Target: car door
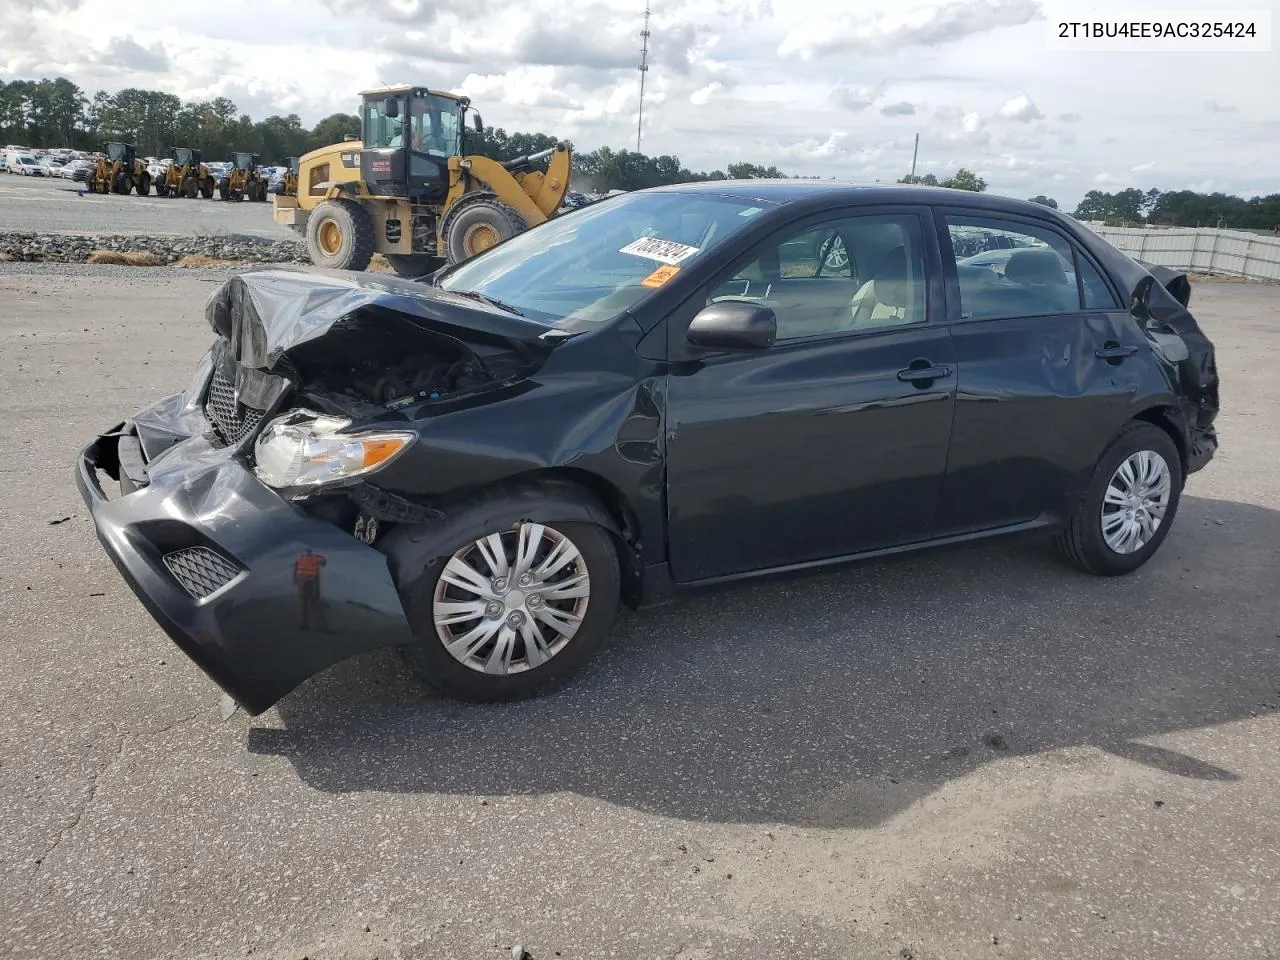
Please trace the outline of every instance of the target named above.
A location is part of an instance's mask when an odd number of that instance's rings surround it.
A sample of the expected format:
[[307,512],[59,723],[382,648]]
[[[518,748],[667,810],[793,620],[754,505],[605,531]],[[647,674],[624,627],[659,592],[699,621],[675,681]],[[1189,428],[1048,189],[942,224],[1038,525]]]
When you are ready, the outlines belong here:
[[1140,379],[1142,333],[1121,308],[1118,295],[1092,260],[1065,232],[1047,220],[946,207],[935,212],[949,293],[950,319],[958,376],[952,443],[937,525],[942,537],[1049,519],[1063,509],[1063,499],[1128,415],[1133,391]]
[[[670,566],[675,580],[685,582],[813,561],[929,539],[944,475],[954,400],[955,364],[943,313],[939,255],[927,210],[899,207],[833,212],[773,234],[709,283],[684,315],[669,319],[667,494]],[[689,346],[686,328],[698,308],[727,297],[768,303],[777,315],[778,339],[771,348],[733,352],[705,350]],[[833,255],[832,233],[839,237],[844,253]]]

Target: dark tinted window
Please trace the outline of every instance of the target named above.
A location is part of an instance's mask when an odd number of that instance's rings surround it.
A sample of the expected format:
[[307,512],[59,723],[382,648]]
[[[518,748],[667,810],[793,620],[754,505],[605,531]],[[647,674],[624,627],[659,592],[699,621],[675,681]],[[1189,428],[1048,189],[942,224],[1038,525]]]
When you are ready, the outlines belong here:
[[1078,265],[1083,291],[1085,309],[1119,309],[1120,304],[1115,294],[1098,271],[1087,258],[1077,251],[1076,260]]
[[959,283],[962,318],[982,319],[1058,314],[1080,310],[1080,299],[1075,270],[1075,260],[1071,246],[1063,237],[1052,231],[1012,221],[948,216],[947,220]]
[[927,318],[925,272],[920,221],[916,216],[868,216],[842,217],[774,236],[754,251],[749,262],[729,271],[712,283],[707,302],[745,300],[762,302],[773,308],[778,324],[778,341],[837,333],[847,333],[924,322]]

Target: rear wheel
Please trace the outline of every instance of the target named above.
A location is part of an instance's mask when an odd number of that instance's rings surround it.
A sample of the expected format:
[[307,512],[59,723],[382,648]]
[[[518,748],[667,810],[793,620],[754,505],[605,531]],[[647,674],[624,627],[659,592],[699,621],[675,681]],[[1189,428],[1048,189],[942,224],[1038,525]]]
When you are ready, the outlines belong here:
[[582,669],[604,641],[616,615],[621,587],[618,556],[608,533],[594,524],[571,522],[544,523],[527,517],[529,504],[492,503],[454,527],[455,535],[418,571],[399,571],[414,578],[400,587],[416,642],[402,650],[405,659],[429,685],[450,697],[479,702],[513,701],[544,693],[560,685]]
[[218,184],[218,192],[221,200],[225,201],[230,199],[230,193],[229,180],[226,178],[222,178]]
[[307,221],[307,242],[310,258],[316,265],[330,269],[363,270],[368,266],[374,252],[374,237],[372,224],[365,210],[357,203],[344,199],[322,201],[315,209]]
[[1055,538],[1056,545],[1069,563],[1086,572],[1103,576],[1125,575],[1139,568],[1152,557],[1167,535],[1179,505],[1183,479],[1181,461],[1175,444],[1164,431],[1148,423],[1136,422],[1125,428],[1106,450],[1096,466],[1084,496],[1079,501],[1066,527]]
[[398,276],[414,279],[421,277],[433,272],[446,264],[445,258],[422,254],[383,254]]
[[138,196],[146,196],[150,193],[151,185],[150,174],[143,173],[140,177],[136,186],[136,192]]
[[455,263],[468,259],[525,230],[528,226],[518,212],[494,197],[463,199],[447,214],[442,231],[447,256],[450,263]]

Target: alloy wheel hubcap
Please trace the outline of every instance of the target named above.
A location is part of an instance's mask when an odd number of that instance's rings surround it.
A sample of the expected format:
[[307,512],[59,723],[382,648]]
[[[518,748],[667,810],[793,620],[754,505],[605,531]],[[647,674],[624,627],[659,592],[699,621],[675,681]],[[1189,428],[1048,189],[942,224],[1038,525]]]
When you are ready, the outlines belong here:
[[502,533],[492,533],[461,548],[451,556],[436,586],[433,601],[433,618],[439,640],[453,657],[473,671],[504,676],[531,670],[547,662],[566,647],[581,625],[590,597],[590,580],[584,556],[567,536],[553,528],[539,523],[523,522]]
[[1172,489],[1172,475],[1168,464],[1161,455],[1153,451],[1143,450],[1133,454],[1120,464],[1110,479],[1104,495],[1100,519],[1101,529],[1106,545],[1117,554],[1130,554],[1142,549],[1155,537],[1168,507]]

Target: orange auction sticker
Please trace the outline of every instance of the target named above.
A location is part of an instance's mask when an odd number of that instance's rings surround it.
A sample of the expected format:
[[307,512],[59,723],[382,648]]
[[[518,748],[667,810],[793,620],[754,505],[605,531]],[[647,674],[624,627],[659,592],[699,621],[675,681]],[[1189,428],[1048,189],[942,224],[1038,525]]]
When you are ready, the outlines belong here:
[[659,267],[649,275],[642,281],[642,285],[649,287],[659,287],[663,285],[680,272],[680,267],[672,265],[664,265]]

